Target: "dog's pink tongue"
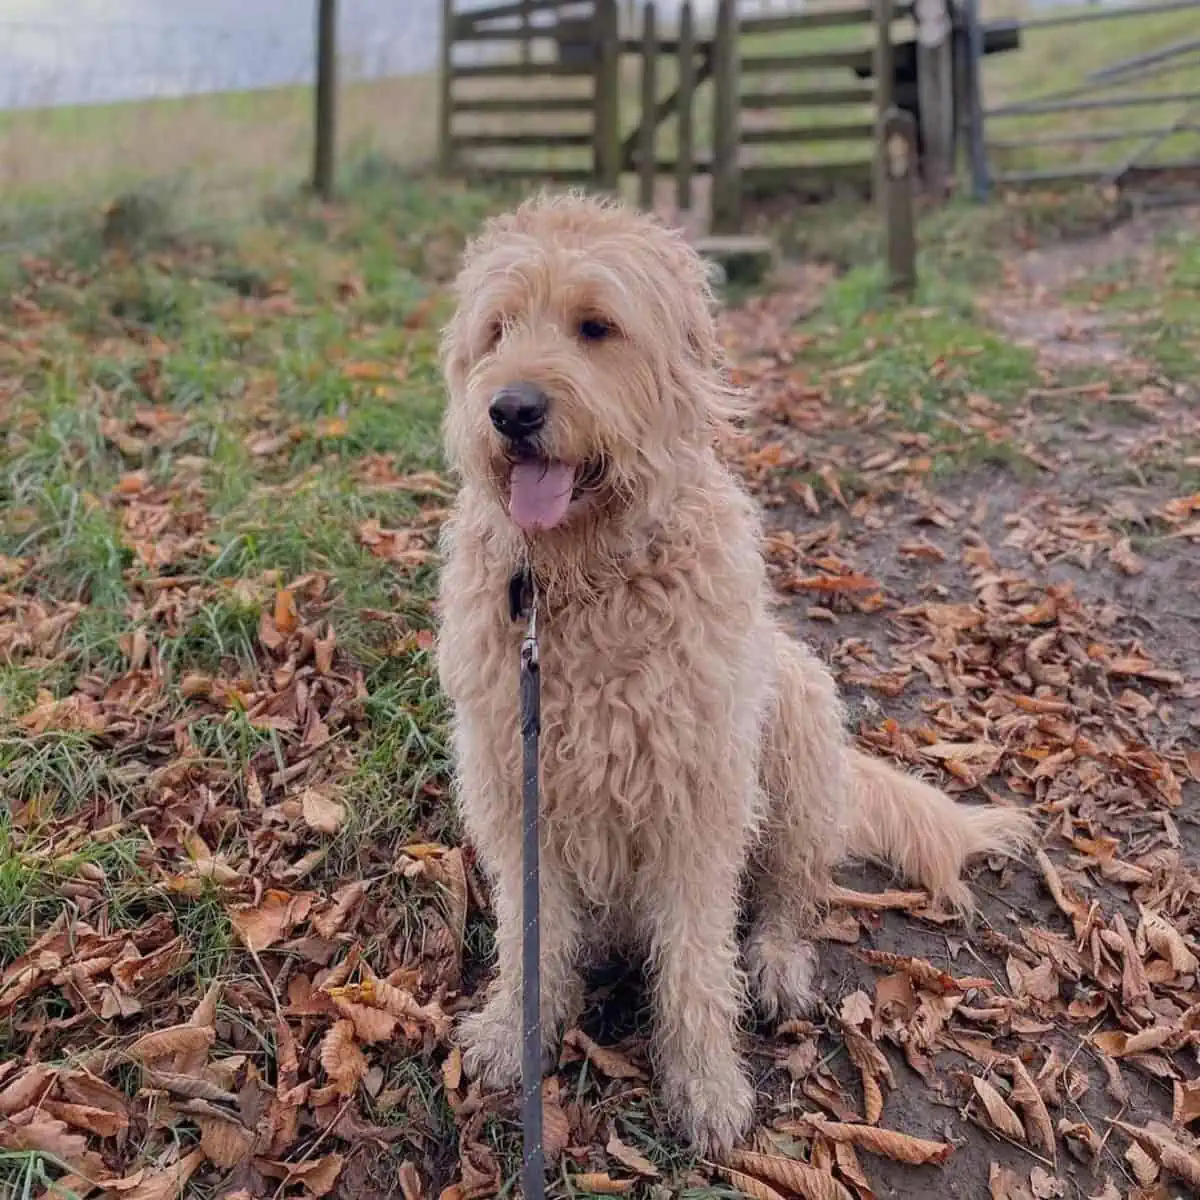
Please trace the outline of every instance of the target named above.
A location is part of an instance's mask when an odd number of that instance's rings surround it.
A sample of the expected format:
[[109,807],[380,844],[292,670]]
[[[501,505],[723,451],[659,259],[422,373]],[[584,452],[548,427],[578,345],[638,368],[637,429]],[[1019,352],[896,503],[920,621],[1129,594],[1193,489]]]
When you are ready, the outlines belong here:
[[574,481],[574,469],[568,465],[555,462],[517,463],[513,468],[510,483],[509,512],[514,522],[524,531],[531,532],[553,528],[563,520],[570,504]]

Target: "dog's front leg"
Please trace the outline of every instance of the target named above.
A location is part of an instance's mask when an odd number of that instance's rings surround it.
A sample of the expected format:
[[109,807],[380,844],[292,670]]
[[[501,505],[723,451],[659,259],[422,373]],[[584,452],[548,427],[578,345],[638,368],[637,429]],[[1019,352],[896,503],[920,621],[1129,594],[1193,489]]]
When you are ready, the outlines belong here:
[[715,1155],[724,1154],[748,1131],[753,1116],[754,1092],[746,1077],[735,1043],[743,996],[743,981],[737,966],[738,883],[742,864],[739,849],[701,836],[698,825],[692,838],[672,846],[667,863],[655,863],[657,882],[648,908],[657,1023],[655,1054],[664,1095],[677,1125],[700,1150]]
[[[480,1077],[489,1087],[507,1088],[520,1079],[522,1044],[522,937],[523,931],[521,853],[518,840],[505,837],[502,853],[494,842],[482,856],[493,877],[493,897],[497,920],[496,936],[498,972],[486,1005],[479,1011],[465,1016],[459,1026],[459,1040],[464,1049],[464,1067],[469,1075]],[[551,1055],[563,1026],[582,999],[582,985],[578,969],[580,923],[577,902],[557,855],[543,840],[540,858],[540,987],[542,1002],[543,1055]]]

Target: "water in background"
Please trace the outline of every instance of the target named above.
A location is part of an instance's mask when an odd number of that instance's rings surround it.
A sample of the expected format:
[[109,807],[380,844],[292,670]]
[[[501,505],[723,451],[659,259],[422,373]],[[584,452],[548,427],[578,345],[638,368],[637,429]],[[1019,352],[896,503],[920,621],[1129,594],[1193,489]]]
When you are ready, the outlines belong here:
[[[315,0],[2,0],[0,7],[0,109],[82,104],[309,83],[313,76]],[[440,0],[339,0],[339,51],[344,74],[365,79],[430,71],[437,62]],[[746,8],[802,8],[804,0],[759,0]],[[660,0],[660,10],[668,19],[680,0]],[[702,20],[716,0],[694,0]],[[495,0],[469,0],[469,7],[487,6]]]

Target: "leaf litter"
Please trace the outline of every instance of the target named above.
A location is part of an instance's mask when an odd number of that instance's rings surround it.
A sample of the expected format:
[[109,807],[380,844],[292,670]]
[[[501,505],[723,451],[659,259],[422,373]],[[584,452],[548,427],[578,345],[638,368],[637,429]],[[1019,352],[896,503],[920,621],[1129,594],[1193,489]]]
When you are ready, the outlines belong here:
[[[1200,885],[1194,865],[1196,682],[1136,618],[1127,590],[1158,570],[1142,531],[1180,548],[1195,543],[1200,501],[1181,488],[1095,502],[1048,488],[997,516],[980,490],[937,489],[938,457],[1009,439],[1033,461],[1045,388],[1008,410],[963,386],[931,432],[900,421],[885,397],[846,398],[870,376],[870,348],[858,363],[814,363],[805,315],[829,280],[818,271],[790,291],[753,299],[722,324],[739,377],[758,402],[748,428],[725,447],[771,515],[769,567],[853,697],[860,744],[931,776],[966,801],[1032,806],[1045,830],[1027,885],[1009,908],[983,903],[982,926],[967,934],[918,891],[840,887],[827,923],[850,977],[822,1012],[766,1036],[770,1101],[750,1142],[725,1163],[678,1166],[662,1149],[642,1032],[616,1043],[574,1028],[544,1092],[548,1152],[581,1193],[662,1195],[669,1188],[726,1182],[750,1196],[869,1198],[906,1179],[965,1178],[969,1195],[1056,1197],[1077,1165],[1086,1195],[1132,1197],[1169,1183],[1196,1187],[1200,1049]],[[379,837],[357,787],[383,685],[371,657],[351,651],[338,571],[320,565],[214,570],[229,551],[210,472],[186,450],[194,431],[165,391],[172,341],[142,342],[120,330],[103,352],[137,362],[146,399],[131,408],[101,393],[96,427],[119,468],[89,502],[108,516],[124,561],[119,657],[78,670],[78,637],[100,600],[51,588],[52,547],[38,543],[0,560],[0,662],[44,679],[15,721],[33,745],[88,745],[112,768],[87,804],[71,810],[53,790],[25,789],[9,809],[20,861],[62,881],[74,909],[46,918],[2,964],[0,1010],[19,1052],[0,1068],[0,1149],[42,1155],[77,1194],[154,1200],[197,1188],[227,1196],[391,1194],[457,1200],[498,1194],[513,1174],[514,1098],[486,1094],[463,1074],[451,1023],[477,990],[486,893],[471,858],[436,816],[447,792],[443,763],[422,775],[406,836],[347,861],[344,842]],[[344,456],[362,495],[402,499],[401,507],[356,510],[346,521],[346,543],[374,570],[408,581],[435,561],[435,534],[453,490],[441,474],[373,451]],[[355,422],[341,412],[299,421],[281,406],[273,369],[250,362],[246,381],[246,451],[263,493],[294,504],[312,484],[303,449],[350,446]],[[407,621],[427,600],[409,587],[393,610],[359,608],[385,634],[372,653],[428,680],[429,629]],[[20,372],[46,350],[57,267],[31,264],[27,299],[4,344]],[[329,367],[362,398],[408,386],[416,368],[357,350]],[[254,613],[238,647],[177,673],[169,652],[175,639]],[[246,346],[309,311],[282,286],[236,307]],[[926,363],[928,380],[954,388],[964,369],[952,353]],[[114,887],[115,862],[90,847],[134,856],[137,888]],[[351,319],[363,289],[342,272],[334,295]],[[1138,402],[1186,431],[1165,397],[1148,389]],[[1015,869],[994,864],[978,882],[1004,895]],[[231,758],[210,730],[239,730],[247,750]],[[1156,451],[1126,430],[1121,445],[1141,461]],[[425,719],[406,697],[388,719]],[[155,455],[175,455],[169,479],[154,469]],[[386,1184],[372,1174],[388,1154],[396,1159]]]

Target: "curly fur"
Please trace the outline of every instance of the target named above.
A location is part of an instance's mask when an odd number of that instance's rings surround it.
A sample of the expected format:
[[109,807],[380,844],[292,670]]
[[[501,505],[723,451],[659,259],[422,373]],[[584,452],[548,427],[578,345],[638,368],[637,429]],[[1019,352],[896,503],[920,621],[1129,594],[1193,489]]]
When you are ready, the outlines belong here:
[[[619,942],[641,949],[650,963],[657,1027],[653,1044],[660,1087],[683,1133],[707,1152],[728,1150],[749,1128],[755,1097],[735,1047],[746,982],[766,1016],[793,1016],[811,1007],[816,956],[810,938],[835,865],[850,852],[882,858],[960,906],[970,902],[959,875],[969,853],[1014,849],[1027,834],[1025,819],[1006,810],[972,809],[850,748],[833,679],[807,648],[782,632],[773,614],[755,505],[715,452],[714,439],[741,402],[725,372],[704,264],[682,238],[645,216],[594,198],[539,197],[491,223],[467,250],[442,356],[449,396],[445,445],[462,487],[445,533],[437,665],[454,710],[457,797],[467,830],[494,885],[499,974],[486,1005],[461,1023],[467,1068],[497,1087],[516,1081],[520,1058],[520,749],[516,710],[516,664],[521,633],[506,611],[506,583],[526,559],[540,582],[543,699],[542,988],[547,1054],[581,999],[580,969],[587,952]],[[604,471],[559,525],[529,537],[507,515],[505,448],[488,419],[489,398],[514,380],[534,383],[552,399],[542,445],[547,456],[568,463],[602,462]],[[584,317],[603,318],[613,335],[595,344],[577,335]],[[751,922],[743,956],[736,941],[739,914],[748,904]]]

